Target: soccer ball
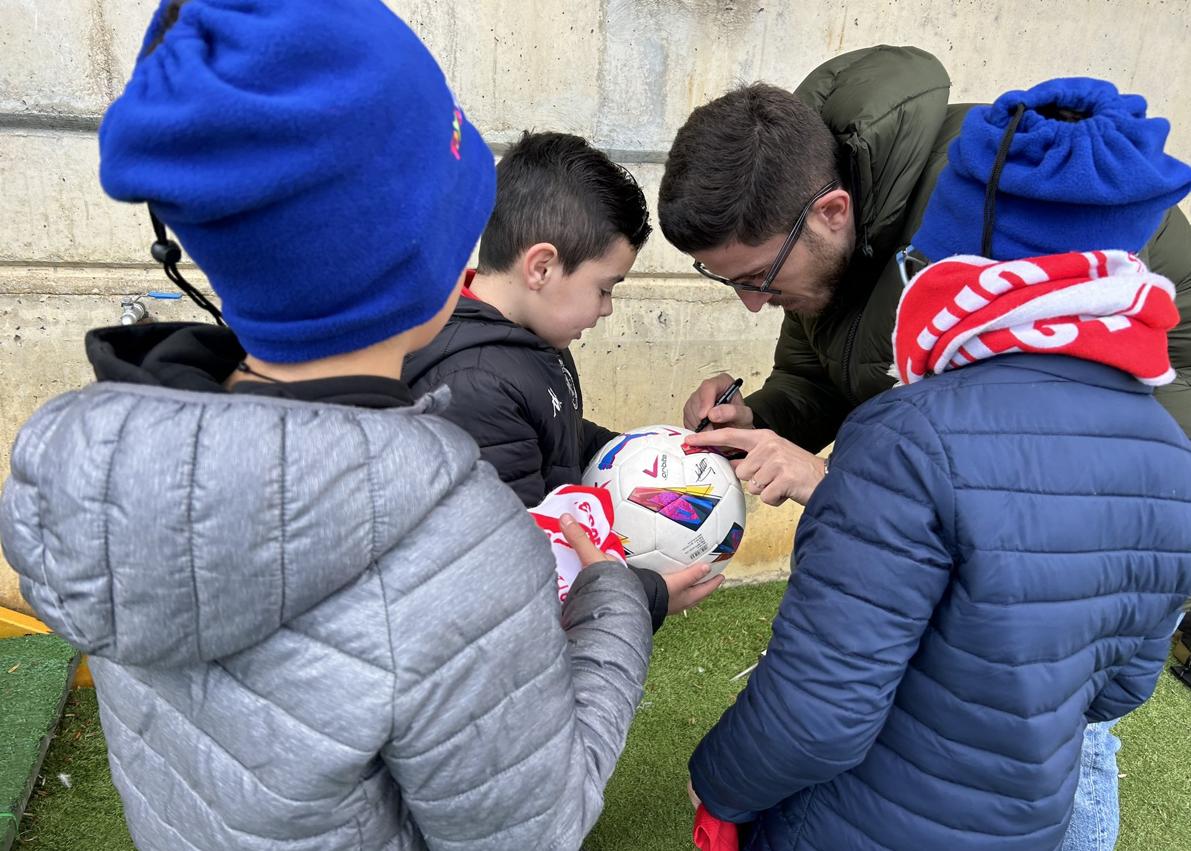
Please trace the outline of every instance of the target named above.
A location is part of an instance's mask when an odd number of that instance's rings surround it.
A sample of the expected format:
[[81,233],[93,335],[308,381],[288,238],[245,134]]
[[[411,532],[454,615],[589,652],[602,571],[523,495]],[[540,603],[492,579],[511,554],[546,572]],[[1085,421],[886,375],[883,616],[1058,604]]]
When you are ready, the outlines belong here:
[[746,510],[744,496],[730,463],[713,450],[683,447],[684,439],[693,432],[675,427],[659,425],[634,430],[609,441],[597,454],[584,475],[582,484],[609,489],[614,510],[613,529],[621,539],[629,564],[667,574],[699,561],[713,565],[709,578],[722,572],[736,553],[744,534]]

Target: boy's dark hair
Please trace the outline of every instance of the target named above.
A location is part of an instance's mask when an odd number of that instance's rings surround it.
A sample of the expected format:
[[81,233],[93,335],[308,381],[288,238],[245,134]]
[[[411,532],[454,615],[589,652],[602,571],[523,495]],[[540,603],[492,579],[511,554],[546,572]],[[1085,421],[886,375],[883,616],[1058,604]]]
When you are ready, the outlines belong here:
[[734,90],[694,110],[677,134],[668,156],[659,194],[658,217],[665,238],[685,253],[719,247],[734,241],[754,246],[785,232],[793,226],[802,207],[825,185],[839,177],[836,140],[819,114],[793,93],[766,83],[754,83]]
[[178,19],[181,6],[185,4],[188,0],[172,0],[164,11],[157,31],[152,40],[144,49],[141,58],[148,56],[161,44],[165,36]]
[[479,253],[479,270],[486,273],[507,271],[521,253],[536,243],[547,242],[556,246],[564,270],[569,273],[584,262],[604,255],[618,235],[623,237],[638,251],[651,233],[646,199],[632,174],[578,136],[553,132],[527,133],[505,154],[498,165],[495,208],[481,239]]

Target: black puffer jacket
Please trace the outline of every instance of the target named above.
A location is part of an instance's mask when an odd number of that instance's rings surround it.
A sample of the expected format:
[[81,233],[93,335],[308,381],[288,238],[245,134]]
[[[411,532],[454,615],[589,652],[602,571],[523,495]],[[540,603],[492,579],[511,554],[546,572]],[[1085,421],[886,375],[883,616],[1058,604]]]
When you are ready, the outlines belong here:
[[580,482],[585,464],[615,433],[582,419],[582,395],[571,354],[558,351],[527,329],[506,319],[495,307],[468,296],[462,297],[446,327],[428,347],[407,357],[402,375],[417,395],[445,385],[450,388],[452,401],[444,416],[471,434],[480,448],[483,459],[491,463],[528,508],[537,505],[555,487]]
[[[477,441],[483,459],[491,464],[527,507],[536,506],[554,487],[579,483],[586,465],[602,445],[617,435],[583,418],[582,396],[577,371],[569,351],[559,351],[525,328],[507,319],[495,308],[464,293],[446,327],[429,346],[408,356],[401,374],[416,394],[427,393],[444,384],[451,389],[451,403],[439,415],[459,425]],[[656,572],[635,569],[646,589],[655,631],[662,624],[669,604],[667,587]]]

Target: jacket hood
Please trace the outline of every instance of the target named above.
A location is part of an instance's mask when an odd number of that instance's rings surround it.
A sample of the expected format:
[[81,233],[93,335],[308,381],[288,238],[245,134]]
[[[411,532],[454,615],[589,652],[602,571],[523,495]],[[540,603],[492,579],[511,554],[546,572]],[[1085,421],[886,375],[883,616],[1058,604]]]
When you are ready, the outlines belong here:
[[918,48],[883,46],[845,53],[816,68],[797,89],[796,94],[818,111],[839,142],[845,181],[856,205],[857,250],[865,256],[883,258],[893,251],[912,194],[926,165],[946,115],[950,83],[946,70],[934,56]]
[[187,323],[152,323],[139,325],[106,327],[89,331],[85,338],[86,354],[99,381],[115,381],[204,392],[221,392],[224,381],[245,357],[245,352],[231,329],[209,324]]

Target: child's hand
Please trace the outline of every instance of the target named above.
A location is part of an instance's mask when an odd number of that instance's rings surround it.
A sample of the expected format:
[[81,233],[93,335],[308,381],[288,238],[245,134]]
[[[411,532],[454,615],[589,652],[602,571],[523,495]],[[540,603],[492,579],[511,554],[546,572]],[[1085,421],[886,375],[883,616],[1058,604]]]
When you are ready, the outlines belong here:
[[721,574],[706,582],[699,584],[710,571],[710,565],[703,563],[696,563],[680,571],[663,575],[669,596],[668,614],[676,614],[692,607],[706,598],[724,582],[724,576]]
[[595,564],[609,561],[610,557],[601,551],[591,540],[585,528],[569,514],[563,514],[559,519],[560,526],[567,543],[572,547],[579,558],[581,565],[581,569]]

